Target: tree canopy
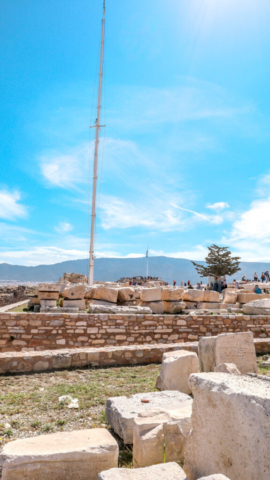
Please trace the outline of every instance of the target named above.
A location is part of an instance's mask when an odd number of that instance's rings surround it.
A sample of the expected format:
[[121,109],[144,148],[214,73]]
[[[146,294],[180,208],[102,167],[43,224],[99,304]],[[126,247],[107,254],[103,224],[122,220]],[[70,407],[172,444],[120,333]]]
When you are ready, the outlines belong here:
[[201,277],[209,277],[207,276],[219,277],[227,275],[230,276],[241,270],[239,266],[240,257],[232,257],[230,252],[227,247],[219,247],[214,244],[208,248],[209,252],[205,260],[207,264],[207,266],[200,265],[192,261],[192,263]]

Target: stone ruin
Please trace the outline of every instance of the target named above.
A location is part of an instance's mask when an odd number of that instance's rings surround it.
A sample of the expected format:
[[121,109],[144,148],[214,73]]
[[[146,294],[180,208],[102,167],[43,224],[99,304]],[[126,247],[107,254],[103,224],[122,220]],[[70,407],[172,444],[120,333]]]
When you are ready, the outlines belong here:
[[35,287],[28,286],[24,285],[6,285],[0,287],[0,308],[5,306],[19,302],[28,299],[29,295],[34,294],[35,290]]
[[[162,381],[162,391],[158,392],[135,394],[129,398],[125,396],[108,398],[106,406],[106,419],[114,432],[114,436],[105,428],[56,433],[17,440],[6,444],[0,457],[1,480],[72,480],[76,478],[83,480],[149,480],[270,480],[269,438],[270,426],[270,378],[248,372],[249,368],[257,371],[255,367],[256,360],[255,349],[251,344],[251,336],[244,333],[220,335],[214,338],[210,347],[203,338],[198,352],[199,358],[193,353],[180,351],[175,355],[164,354],[160,377]],[[133,469],[118,468],[119,447],[115,435],[120,437],[133,451]],[[199,372],[199,365],[205,365],[205,357],[211,357],[212,371]],[[169,357],[169,368],[164,368]]]
[[118,280],[117,283],[123,284],[127,284],[127,286],[137,285],[140,286],[164,286],[168,285],[168,282],[166,282],[158,277],[154,277],[148,276],[149,277],[140,276],[137,276],[133,277],[123,277]]
[[87,284],[88,280],[87,276],[83,274],[69,273],[64,273],[64,276],[59,279],[59,282],[62,283],[66,283],[79,284],[77,283]]
[[73,273],[64,275],[59,282],[48,284],[42,283],[36,289],[35,294],[30,296],[29,307],[33,307],[34,311],[49,312],[75,313],[86,310],[90,313],[127,314],[143,314],[152,313],[157,315],[166,314],[176,315],[180,313],[188,313],[199,315],[208,313],[233,314],[243,313],[250,315],[270,314],[270,293],[268,293],[268,285],[264,285],[264,293],[260,294],[253,293],[254,284],[244,284],[239,289],[227,288],[220,294],[207,288],[197,289],[180,288],[167,285],[161,280],[149,282],[143,285],[129,285],[129,282],[96,282],[93,287],[87,285],[87,276]]
[[[44,480],[50,478],[57,480],[72,480],[75,476],[83,480],[159,479],[168,480],[270,480],[270,460],[268,444],[270,432],[270,378],[257,375],[257,363],[253,334],[249,332],[236,332],[204,337],[199,340],[198,353],[181,349],[164,352],[160,372],[156,382],[157,392],[136,394],[129,398],[125,396],[108,398],[106,405],[106,419],[114,434],[104,428],[57,433],[18,440],[6,444],[0,457],[1,480]],[[145,312],[152,315],[190,313],[203,330],[203,313],[213,311],[237,313],[242,310],[249,315],[258,314],[267,316],[270,312],[270,295],[266,292],[258,297],[248,289],[227,289],[222,295],[209,290],[195,290],[169,286],[131,286],[119,283],[96,283],[92,288],[82,281],[76,283],[73,276],[72,283],[66,279],[56,284],[40,284],[29,304],[46,313],[87,311],[94,313],[110,313]],[[133,469],[118,468],[118,437],[133,451]],[[67,354],[61,353],[57,359],[66,368]],[[113,354],[107,351],[109,366]],[[184,329],[188,320],[176,320],[183,323]]]

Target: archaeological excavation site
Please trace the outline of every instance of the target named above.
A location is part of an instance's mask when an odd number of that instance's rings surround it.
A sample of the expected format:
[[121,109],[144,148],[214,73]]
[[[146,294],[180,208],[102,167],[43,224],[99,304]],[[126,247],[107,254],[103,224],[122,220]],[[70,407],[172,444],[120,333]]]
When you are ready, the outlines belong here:
[[270,480],[270,154],[269,131],[270,106],[269,71],[270,41],[270,0],[68,0],[1,0],[0,203],[0,480]]
[[0,309],[1,437],[1,475],[3,480],[70,480],[75,476],[81,480],[155,479],[186,480],[270,480],[269,436],[270,428],[270,303],[269,284],[260,285],[263,293],[255,295],[253,283],[239,282],[238,288],[231,284],[221,293],[214,291],[206,284],[194,289],[169,285],[160,279],[130,280],[89,284],[84,275],[66,274],[59,281],[25,288],[24,299],[17,302],[18,294],[2,293],[8,304]]

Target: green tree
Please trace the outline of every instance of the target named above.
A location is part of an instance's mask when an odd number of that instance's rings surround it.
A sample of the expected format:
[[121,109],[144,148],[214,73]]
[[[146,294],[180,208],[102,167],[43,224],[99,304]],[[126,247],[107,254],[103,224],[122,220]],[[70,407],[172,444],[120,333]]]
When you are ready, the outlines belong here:
[[213,245],[208,247],[209,253],[205,260],[206,260],[207,266],[203,266],[193,262],[192,263],[201,277],[209,277],[207,276],[220,277],[226,275],[230,276],[241,270],[239,263],[240,257],[232,257],[230,252],[227,247],[218,247],[217,245]]

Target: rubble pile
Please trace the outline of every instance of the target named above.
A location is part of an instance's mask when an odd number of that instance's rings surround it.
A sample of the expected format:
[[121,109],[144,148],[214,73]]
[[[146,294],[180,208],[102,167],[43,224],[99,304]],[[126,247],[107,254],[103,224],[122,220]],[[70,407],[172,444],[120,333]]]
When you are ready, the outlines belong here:
[[[227,288],[221,293],[201,287],[197,289],[167,285],[162,280],[163,285],[152,285],[157,282],[151,280],[147,283],[132,285],[127,282],[97,282],[91,287],[86,283],[87,278],[83,275],[77,274],[65,274],[56,284],[41,284],[32,294],[28,305],[36,311],[51,311],[59,311],[69,313],[74,313],[86,310],[90,313],[127,314],[167,314],[176,315],[180,313],[191,313],[197,315],[205,313],[230,313],[263,314],[270,314],[270,295],[267,284],[261,285],[262,293],[258,294],[253,292],[255,284],[241,284],[239,289]],[[68,279],[76,280],[71,283]]]
[[0,288],[0,307],[2,307],[25,300],[27,300],[30,294],[34,293],[35,289],[35,287],[19,285],[17,286],[4,286]]

